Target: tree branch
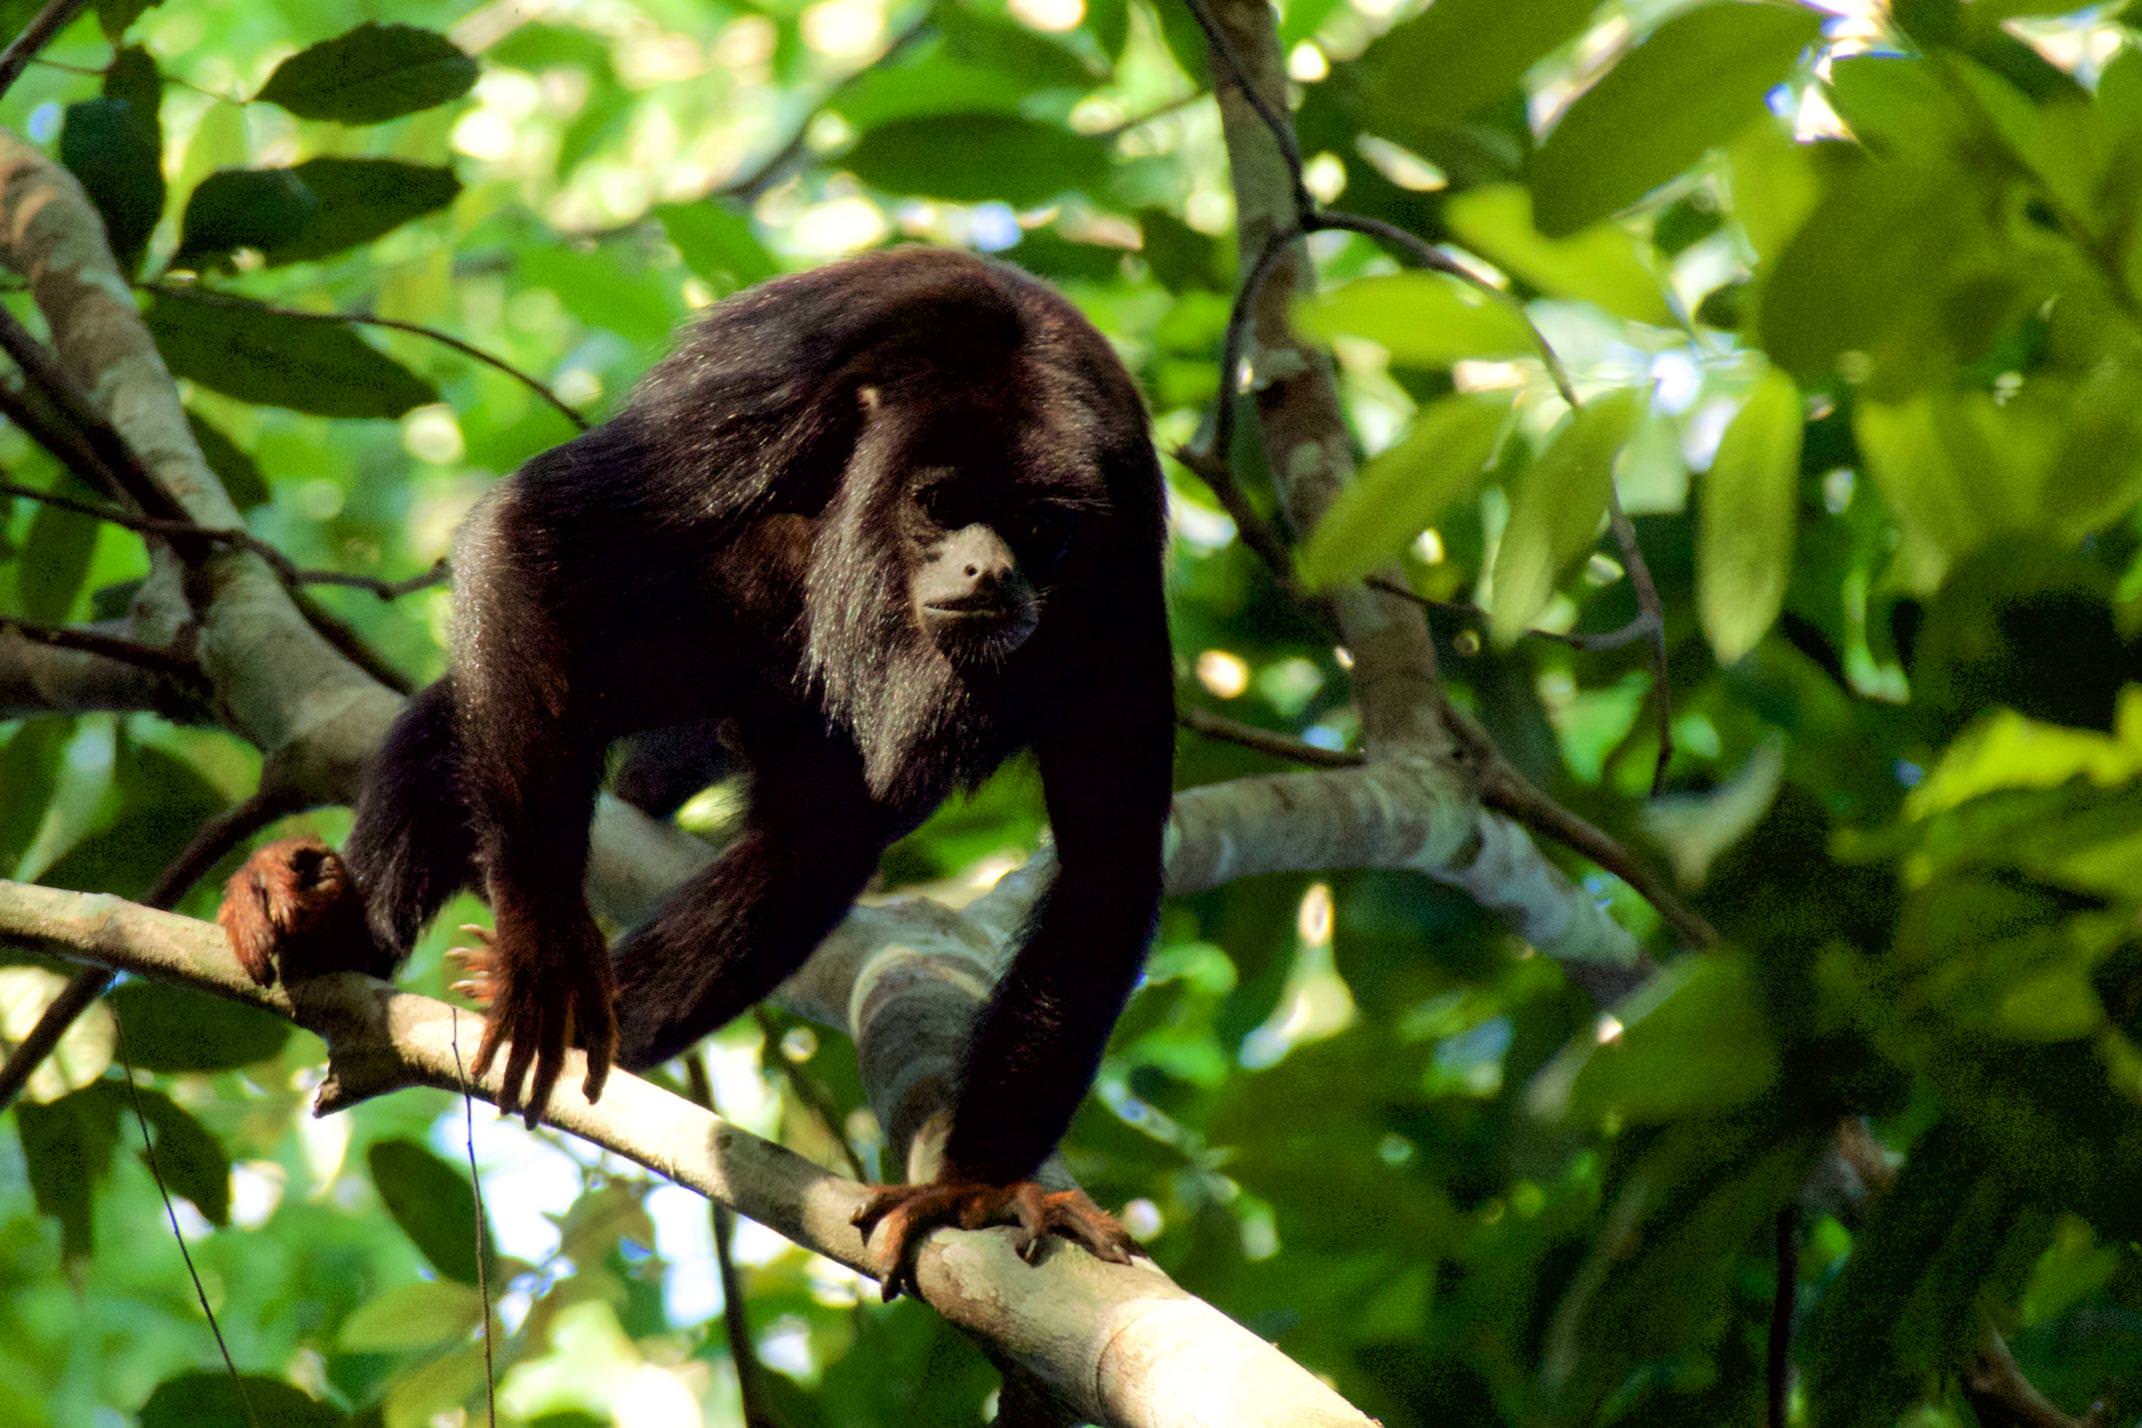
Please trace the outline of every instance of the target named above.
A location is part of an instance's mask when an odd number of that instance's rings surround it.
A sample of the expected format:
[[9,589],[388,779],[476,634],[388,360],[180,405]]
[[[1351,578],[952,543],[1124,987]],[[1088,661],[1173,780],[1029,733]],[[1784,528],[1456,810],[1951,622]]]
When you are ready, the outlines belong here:
[[[1370,1421],[1279,1351],[1174,1284],[1147,1262],[1118,1267],[1060,1246],[1033,1267],[1017,1258],[1010,1229],[936,1233],[922,1250],[917,1273],[924,1297],[951,1321],[1039,1380],[1091,1421],[1132,1428],[1184,1425],[1364,1428]],[[414,1084],[495,1099],[500,1071],[466,1084],[459,1068],[472,1060],[482,1022],[441,1003],[350,974],[319,978],[293,989],[256,987],[236,963],[218,927],[102,895],[71,893],[0,880],[0,933],[42,948],[243,1002],[290,1019],[328,1041],[331,1071],[320,1095],[324,1112]],[[552,1125],[703,1194],[860,1273],[876,1276],[880,1269],[850,1220],[866,1191],[629,1073],[613,1071],[599,1104],[588,1104],[570,1067],[546,1117]]]

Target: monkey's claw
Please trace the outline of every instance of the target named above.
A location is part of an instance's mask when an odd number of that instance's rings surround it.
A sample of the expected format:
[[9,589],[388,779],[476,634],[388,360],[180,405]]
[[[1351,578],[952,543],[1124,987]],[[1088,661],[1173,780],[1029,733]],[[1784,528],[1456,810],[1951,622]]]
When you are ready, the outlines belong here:
[[455,949],[448,955],[469,974],[454,986],[484,1007],[487,1021],[471,1070],[482,1078],[503,1049],[505,1062],[495,1102],[505,1115],[521,1113],[531,1130],[539,1123],[575,1043],[587,1052],[582,1092],[590,1102],[600,1097],[616,1048],[617,1034],[612,977],[605,942],[591,921],[582,926],[539,931],[519,923],[498,934],[470,924],[462,928],[481,945]]
[[915,1261],[929,1230],[945,1225],[972,1231],[998,1225],[1015,1226],[1015,1251],[1029,1264],[1037,1262],[1044,1241],[1051,1233],[1069,1239],[1104,1261],[1126,1265],[1141,1248],[1117,1220],[1099,1207],[1081,1190],[1051,1190],[1031,1180],[1001,1184],[947,1179],[924,1184],[871,1187],[869,1198],[851,1219],[868,1240],[881,1223],[885,1228],[883,1298],[889,1302],[903,1292],[919,1297]]

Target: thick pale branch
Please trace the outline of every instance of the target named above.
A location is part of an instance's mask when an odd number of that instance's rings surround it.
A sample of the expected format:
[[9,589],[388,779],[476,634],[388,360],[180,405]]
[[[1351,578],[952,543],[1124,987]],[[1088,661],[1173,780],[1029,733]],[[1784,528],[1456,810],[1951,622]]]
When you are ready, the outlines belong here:
[[[921,1253],[918,1278],[927,1300],[950,1320],[1041,1381],[1087,1419],[1130,1428],[1166,1425],[1365,1425],[1370,1421],[1293,1361],[1146,1265],[1112,1266],[1064,1246],[1029,1267],[1012,1251],[1010,1230],[938,1233]],[[253,985],[212,925],[101,895],[66,892],[0,880],[0,934],[65,955],[207,991],[268,1010],[319,1034],[328,1044],[332,1076],[321,1097],[330,1108],[414,1084],[459,1091],[482,1028],[478,1016],[353,975],[320,978],[295,990]],[[613,1072],[599,1104],[580,1097],[578,1069],[569,1069],[549,1111],[550,1123],[716,1200],[827,1257],[870,1275],[879,1268],[849,1219],[863,1201],[863,1188],[726,1122],[683,1098],[622,1072]],[[489,1101],[496,1095],[497,1072],[465,1088]]]

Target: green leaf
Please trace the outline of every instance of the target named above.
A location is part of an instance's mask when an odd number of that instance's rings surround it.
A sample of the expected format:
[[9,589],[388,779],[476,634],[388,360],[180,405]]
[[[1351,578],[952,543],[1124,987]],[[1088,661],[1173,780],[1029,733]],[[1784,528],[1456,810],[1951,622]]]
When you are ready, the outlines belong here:
[[115,44],[120,41],[143,12],[161,0],[96,0],[95,9],[99,23],[106,37]]
[[945,53],[962,63],[1006,73],[1028,94],[1052,89],[1088,90],[1106,76],[1054,37],[1016,22],[995,18],[961,6],[943,6],[933,13],[933,24],[943,38]]
[[1715,952],[1674,962],[1616,1008],[1620,1030],[1608,1039],[1579,1035],[1537,1075],[1527,1095],[1530,1108],[1544,1119],[1573,1121],[1584,1126],[1661,1123],[1732,1108],[1769,1091],[1781,1074],[1781,1062],[1751,961],[1744,953]]
[[189,427],[206,463],[222,484],[231,501],[242,510],[262,504],[270,497],[265,479],[257,463],[222,431],[190,408],[186,413]]
[[1725,0],[1670,19],[1573,103],[1533,156],[1530,173],[1539,226],[1548,236],[1565,237],[1630,205],[1693,164],[1708,148],[1727,143],[1763,113],[1766,93],[1788,75],[1799,56],[1820,34],[1822,16],[1798,7]]
[[1905,538],[1898,555],[1905,578],[1914,589],[1931,589],[1955,560],[1983,546],[1995,533],[2025,528],[2032,524],[2031,491],[2018,477],[2017,467],[2036,464],[2013,443],[2024,436],[1989,397],[1970,393],[1929,392],[1897,404],[1865,401],[1856,406],[1854,428],[1869,473],[1895,512]]
[[1533,224],[1531,194],[1521,185],[1513,183],[1476,188],[1452,197],[1444,207],[1444,221],[1466,246],[1548,294],[1589,301],[1618,316],[1656,325],[1671,325],[1675,319],[1664,298],[1661,281],[1645,260],[1645,248],[1634,235],[1614,223],[1597,223],[1566,239],[1544,237]]
[[163,293],[154,298],[146,316],[151,332],[173,373],[240,400],[337,417],[393,417],[439,398],[432,385],[365,343],[343,323],[290,316],[238,302],[209,302]]
[[657,205],[652,211],[689,268],[724,294],[778,275],[779,265],[754,232],[749,216],[712,201]]
[[[166,193],[161,167],[161,133],[153,96],[158,88],[151,64],[148,85],[135,87],[132,98],[106,97],[68,105],[59,144],[61,161],[80,181],[103,220],[112,252],[124,270],[133,271],[161,215]],[[122,56],[143,56],[143,52],[129,48]]]
[[1511,495],[1511,512],[1494,561],[1491,635],[1498,644],[1508,645],[1520,637],[1552,596],[1561,573],[1592,547],[1611,492],[1613,465],[1643,409],[1643,393],[1623,389],[1596,398],[1577,413],[1536,462],[1520,474]]
[[368,124],[398,117],[457,99],[471,88],[477,75],[477,64],[443,35],[418,27],[367,22],[336,38],[316,44],[280,63],[257,96],[304,118],[330,120],[347,124]]
[[1384,117],[1399,119],[1401,129],[1459,120],[1510,92],[1532,65],[1583,29],[1599,0],[1448,0],[1438,0],[1424,13],[1394,27],[1365,51],[1358,62],[1373,113],[1367,116],[1368,127],[1385,133]]
[[63,1255],[73,1261],[91,1252],[96,1183],[108,1173],[116,1143],[118,1105],[112,1084],[99,1082],[45,1104],[19,1101],[14,1108],[33,1200],[41,1212],[55,1218],[61,1226]]
[[16,570],[16,594],[22,618],[36,624],[52,625],[64,623],[85,583],[103,524],[93,517],[52,505],[39,504],[33,517]]
[[271,1424],[278,1428],[336,1428],[347,1421],[342,1413],[282,1381],[247,1374],[234,1381],[225,1370],[187,1372],[161,1382],[140,1410],[141,1428],[257,1428]]
[[[366,1157],[375,1185],[388,1211],[435,1268],[450,1279],[473,1285],[477,1276],[476,1248],[477,1209],[465,1169],[453,1166],[414,1141],[392,1140],[373,1144]],[[486,1256],[492,1253],[487,1225],[483,1227]]]
[[342,1325],[336,1342],[344,1350],[361,1353],[397,1353],[426,1348],[463,1337],[480,1323],[483,1305],[475,1287],[445,1280],[411,1282],[393,1287],[358,1308]]
[[1512,301],[1492,296],[1448,274],[1418,270],[1363,278],[1307,298],[1295,307],[1295,322],[1303,334],[1326,341],[1339,336],[1363,337],[1381,344],[1397,364],[1444,368],[1460,360],[1538,354],[1538,346],[1520,308]]
[[1760,379],[1724,435],[1705,481],[1697,554],[1698,594],[1702,626],[1721,663],[1733,663],[1753,648],[1778,615],[1790,578],[1798,508],[1797,493],[1803,428],[1799,392],[1786,374],[1772,368]]
[[1511,409],[1507,398],[1451,396],[1421,408],[1404,438],[1368,463],[1355,483],[1345,489],[1318,523],[1302,555],[1303,576],[1313,588],[1325,588],[1361,577],[1397,557],[1407,543],[1452,507],[1472,496],[1485,478],[1487,466]]
[[262,246],[263,257],[272,264],[320,258],[370,241],[410,220],[447,207],[460,192],[460,180],[447,168],[386,159],[321,157],[305,161],[289,171],[313,194],[318,204],[307,221],[291,237]]
[[156,1168],[170,1192],[188,1199],[210,1223],[220,1226],[228,1224],[230,1159],[215,1136],[196,1119],[161,1092],[144,1088],[137,1091],[142,1117],[151,1125]]
[[1066,191],[1091,189],[1103,183],[1110,166],[1109,150],[1100,141],[1049,123],[1005,114],[967,113],[902,119],[866,130],[847,154],[835,162],[866,183],[887,192],[924,195],[964,202],[998,199],[1017,205],[1041,204]]
[[72,720],[47,718],[20,722],[0,752],[0,788],[7,789],[7,796],[0,799],[0,875],[13,875],[45,820],[48,804],[57,785],[61,753],[74,732]]
[[180,250],[173,263],[193,266],[225,258],[236,248],[256,248],[270,265],[316,259],[368,242],[412,219],[447,206],[461,190],[458,178],[449,169],[385,159],[322,157],[285,169],[228,170],[213,175],[196,189],[184,213]]
[[2048,1216],[2027,1210],[1954,1130],[1939,1125],[1916,1143],[1893,1189],[1881,1200],[1858,1235],[1841,1275],[1819,1300],[1809,1326],[1803,1360],[1809,1379],[1810,1422],[1817,1428],[1890,1428],[1907,1406],[1918,1401],[1928,1380],[1959,1369],[1982,1336],[1979,1292],[2004,1259],[2004,1244],[2011,1236],[2044,1240],[2051,1230]]
[[112,992],[107,1000],[125,1028],[125,1050],[131,1064],[140,1070],[163,1072],[225,1070],[257,1063],[279,1054],[294,1028],[269,1013],[190,989],[141,981],[127,983]]
[[180,243],[172,261],[174,266],[195,267],[204,259],[219,259],[239,248],[263,250],[295,241],[319,208],[319,199],[291,169],[228,169],[210,175],[191,192],[182,216]]

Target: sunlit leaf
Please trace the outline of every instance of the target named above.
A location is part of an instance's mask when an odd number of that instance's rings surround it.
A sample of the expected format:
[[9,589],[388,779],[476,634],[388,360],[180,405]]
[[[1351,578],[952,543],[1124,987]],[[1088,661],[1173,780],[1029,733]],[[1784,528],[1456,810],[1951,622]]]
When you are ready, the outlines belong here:
[[1730,142],[1740,130],[1763,114],[1766,93],[1787,76],[1801,53],[1820,36],[1822,16],[1798,7],[1725,0],[1670,19],[1571,105],[1535,154],[1529,173],[1540,230],[1551,236],[1567,236],[1631,204],[1692,165],[1707,149]]
[[1438,0],[1426,12],[1396,26],[1369,47],[1359,62],[1372,108],[1371,124],[1387,115],[1404,127],[1459,119],[1510,91],[1533,64],[1580,31],[1599,0],[1530,0],[1518,5],[1505,0]]
[[397,1285],[363,1305],[342,1324],[337,1343],[344,1349],[361,1353],[395,1353],[424,1348],[466,1335],[480,1324],[483,1306],[476,1288],[449,1280],[426,1280]]
[[1345,490],[1316,526],[1302,556],[1303,574],[1312,586],[1322,588],[1359,578],[1396,557],[1403,547],[1448,509],[1470,497],[1486,478],[1487,464],[1508,417],[1509,401],[1492,397],[1453,396],[1421,408],[1404,438],[1367,464],[1357,481]]
[[1511,511],[1494,564],[1490,631],[1496,642],[1507,645],[1517,640],[1551,598],[1560,575],[1592,546],[1609,500],[1614,463],[1643,409],[1643,395],[1631,389],[1599,396],[1578,411],[1537,460],[1520,474],[1511,495]]
[[1547,238],[1532,223],[1532,197],[1524,186],[1512,183],[1472,189],[1451,198],[1443,212],[1450,229],[1466,246],[1546,293],[1590,301],[1611,313],[1640,322],[1668,325],[1675,320],[1665,301],[1659,276],[1653,271],[1636,236],[1611,222],[1596,224],[1566,238]]
[[1773,369],[1763,376],[1724,435],[1705,481],[1698,546],[1698,596],[1703,628],[1721,662],[1731,663],[1752,648],[1778,615],[1790,577],[1795,528],[1802,429],[1799,393],[1789,377]]
[[1537,346],[1519,309],[1449,275],[1424,270],[1365,277],[1310,297],[1296,307],[1295,322],[1306,335],[1325,340],[1342,335],[1377,341],[1400,364],[1441,367],[1472,358],[1500,358],[1537,353]]
[[1100,182],[1111,162],[1103,142],[1052,124],[1009,114],[942,114],[898,120],[869,128],[839,162],[864,182],[885,191],[967,201],[998,199],[1015,204],[1042,203],[1067,190],[1090,188]]

